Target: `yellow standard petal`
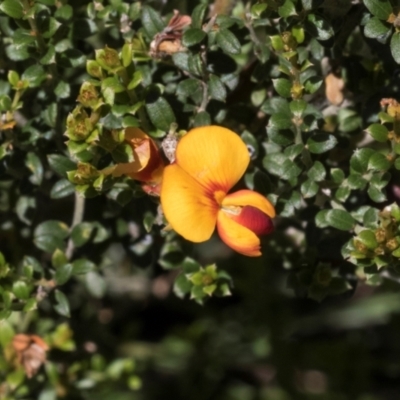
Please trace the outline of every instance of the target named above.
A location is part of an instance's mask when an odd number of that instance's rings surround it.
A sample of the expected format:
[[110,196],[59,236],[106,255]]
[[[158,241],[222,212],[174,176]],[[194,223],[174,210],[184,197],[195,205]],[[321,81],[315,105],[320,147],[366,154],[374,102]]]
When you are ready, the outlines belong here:
[[229,194],[222,200],[222,207],[237,206],[242,206],[240,207],[248,206],[252,206],[259,209],[272,218],[275,217],[275,211],[274,207],[267,198],[258,193],[251,190],[242,190]]
[[250,160],[249,152],[245,144],[237,134],[226,128],[215,126],[205,126],[190,130],[178,143],[176,154],[176,163],[190,175],[212,192],[220,190],[228,192],[231,187],[235,185],[245,172]]
[[195,242],[201,242],[210,238],[215,228],[218,209],[218,206],[214,199],[209,195],[207,189],[200,184],[177,164],[173,164],[166,167],[164,171],[161,189],[161,203],[166,219],[175,231],[186,239]]
[[218,213],[217,222],[217,227],[219,235],[226,244],[237,252],[247,256],[253,257],[261,255],[260,246],[260,241],[257,235],[250,230],[234,221],[226,215],[224,211],[220,210]]

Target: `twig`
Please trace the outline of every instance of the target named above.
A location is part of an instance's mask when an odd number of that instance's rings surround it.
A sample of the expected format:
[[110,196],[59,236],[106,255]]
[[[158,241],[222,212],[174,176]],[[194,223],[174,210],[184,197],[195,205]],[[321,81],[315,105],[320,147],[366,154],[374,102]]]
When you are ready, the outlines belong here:
[[[73,217],[70,229],[70,232],[72,232],[73,228],[77,225],[82,222],[84,213],[85,205],[85,198],[77,193],[76,191],[75,193],[75,204]],[[72,238],[70,237],[68,242],[67,247],[65,254],[68,260],[71,259],[72,256],[75,248],[74,245]]]

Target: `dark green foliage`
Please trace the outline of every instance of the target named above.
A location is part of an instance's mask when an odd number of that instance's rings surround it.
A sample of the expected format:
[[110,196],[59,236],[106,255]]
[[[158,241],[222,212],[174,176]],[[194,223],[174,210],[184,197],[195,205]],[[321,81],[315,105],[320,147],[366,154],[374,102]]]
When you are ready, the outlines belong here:
[[[237,400],[336,399],[375,400],[396,399],[399,391],[398,330],[400,263],[400,118],[398,66],[400,59],[399,3],[391,0],[292,0],[232,1],[19,0],[0,0],[0,336],[0,399],[156,399],[160,398]],[[164,138],[179,137],[191,128],[217,124],[238,132],[250,151],[251,163],[237,189],[250,188],[269,198],[276,208],[275,232],[262,241],[262,258],[246,258],[225,247],[216,234],[207,242],[193,245],[166,227],[155,187],[114,171],[119,164],[134,163],[138,156],[127,139],[127,128],[141,128],[159,146]],[[38,335],[48,343],[47,362],[29,380],[12,340],[17,333]]]

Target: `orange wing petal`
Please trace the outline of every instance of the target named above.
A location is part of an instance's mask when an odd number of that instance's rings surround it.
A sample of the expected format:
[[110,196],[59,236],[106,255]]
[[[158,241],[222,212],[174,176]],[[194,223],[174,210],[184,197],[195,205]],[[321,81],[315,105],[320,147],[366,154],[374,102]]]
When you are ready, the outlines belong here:
[[226,192],[237,183],[244,173],[249,163],[250,159],[249,153],[245,144],[238,135],[226,128],[215,126],[205,126],[190,130],[178,143],[176,154],[176,163],[191,176],[212,192],[219,190]]
[[186,239],[195,242],[201,242],[210,238],[215,228],[218,209],[217,203],[209,195],[206,188],[201,185],[177,164],[173,164],[166,167],[164,171],[161,189],[161,202],[164,213],[167,220],[174,230]]

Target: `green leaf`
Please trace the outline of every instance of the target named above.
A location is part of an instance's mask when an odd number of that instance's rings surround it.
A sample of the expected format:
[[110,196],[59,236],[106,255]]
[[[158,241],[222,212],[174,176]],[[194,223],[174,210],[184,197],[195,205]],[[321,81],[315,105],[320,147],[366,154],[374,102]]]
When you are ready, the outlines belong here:
[[289,105],[291,111],[293,115],[299,118],[302,116],[305,111],[307,107],[307,102],[301,99],[297,99],[299,100],[293,100]]
[[175,280],[173,288],[173,290],[176,296],[180,298],[184,298],[184,296],[190,292],[193,286],[192,282],[187,278],[185,274],[181,273]]
[[86,243],[87,243],[91,236],[94,229],[95,228],[93,224],[88,222],[82,222],[74,227],[71,233],[71,238],[73,242],[76,247],[80,247]]
[[172,109],[167,100],[162,97],[158,97],[158,99],[151,103],[146,103],[146,109],[148,113],[150,119],[156,128],[166,132],[170,129],[170,125],[176,121],[175,116]]
[[47,75],[44,69],[41,65],[32,65],[25,70],[21,77],[22,80],[25,80],[29,82],[29,87],[36,87],[40,86],[43,81],[47,79]]
[[319,40],[328,40],[333,36],[334,32],[332,26],[325,19],[318,15],[314,14],[308,14],[307,21],[305,26],[306,30],[310,32],[313,37]]
[[9,70],[7,76],[8,81],[11,85],[15,87],[18,83],[20,79],[19,75],[16,71],[12,70]]
[[206,31],[205,33],[202,29],[194,28],[190,28],[184,32],[182,39],[182,44],[187,47],[190,47],[195,45],[203,41],[203,40],[206,36]]
[[85,258],[81,258],[74,261],[72,264],[73,267],[72,272],[73,275],[82,275],[92,271],[96,271],[96,265],[91,261]]
[[270,118],[268,124],[268,126],[273,127],[279,129],[287,129],[292,127],[293,125],[291,118],[286,115],[286,114],[277,112],[279,113],[274,113]]
[[278,176],[283,179],[288,180],[296,178],[302,171],[297,165],[297,164],[292,161],[283,154],[281,153],[273,153],[269,154],[264,158],[263,163],[265,169],[272,174]]
[[52,170],[54,171],[62,177],[67,179],[67,172],[69,171],[76,170],[78,165],[67,157],[59,154],[52,154],[47,156],[47,159]]
[[25,164],[32,173],[31,177],[29,178],[32,183],[36,185],[40,185],[42,181],[43,177],[43,172],[44,172],[42,164],[39,158],[35,153],[29,152],[26,157],[25,162]]
[[396,63],[400,64],[400,32],[395,32],[392,36],[391,40],[390,45],[391,52],[393,57],[396,62]]
[[385,171],[389,169],[391,165],[390,161],[387,158],[384,154],[376,152],[376,153],[372,155],[369,159],[368,164],[368,169],[372,169],[380,171]]
[[240,43],[236,37],[232,32],[227,29],[222,29],[217,32],[216,36],[216,40],[219,47],[225,52],[229,54],[240,54],[241,50],[241,46]]
[[209,87],[209,94],[211,98],[224,102],[227,94],[226,89],[224,85],[220,79],[215,75],[211,74],[209,78],[208,89]]
[[290,81],[288,79],[284,78],[280,78],[276,79],[272,79],[273,85],[276,91],[280,96],[288,98],[291,97],[291,89],[292,85]]
[[345,231],[349,231],[353,229],[355,222],[354,218],[351,215],[351,214],[346,211],[338,209],[332,209],[327,212],[326,217],[326,222],[331,226],[337,229]]
[[310,198],[316,195],[319,189],[319,187],[317,183],[310,179],[307,179],[301,186],[301,192],[305,199],[306,198]]
[[142,14],[141,19],[143,28],[149,38],[153,39],[156,34],[160,32],[164,29],[165,25],[158,12],[148,5],[144,5],[142,8]]
[[374,232],[370,230],[362,230],[362,231],[358,233],[357,238],[359,240],[369,249],[374,250],[377,246],[378,248],[378,243],[375,236]]
[[57,289],[55,291],[55,298],[57,302],[57,304],[53,306],[54,310],[60,315],[66,317],[70,317],[70,308],[68,300],[64,293]]
[[23,8],[21,2],[18,0],[4,0],[0,5],[0,10],[12,18],[14,18],[18,19],[22,18],[24,14],[23,12]]
[[363,148],[365,149],[357,149],[352,156],[350,160],[350,166],[352,170],[361,174],[363,174],[367,172],[368,168],[369,159],[375,152],[374,150],[367,148]]
[[281,17],[286,18],[293,15],[297,15],[296,11],[295,6],[291,0],[285,0],[284,4],[280,7],[278,8],[278,12]]
[[64,99],[68,98],[70,95],[70,85],[67,83],[61,80],[60,80],[54,90],[55,95],[59,98]]
[[392,12],[393,12],[392,7],[389,1],[390,0],[364,0],[363,2],[364,4],[371,13],[372,14],[376,17],[382,20],[387,20]]
[[377,187],[372,185],[370,185],[368,190],[367,192],[369,196],[374,202],[379,203],[386,201],[387,199],[386,195],[383,189]]
[[386,142],[388,139],[388,129],[383,125],[376,123],[375,123],[371,125],[366,129],[366,132],[370,134],[376,141],[381,142]]
[[67,4],[64,5],[58,8],[54,14],[54,17],[58,19],[64,20],[66,21],[72,18],[73,14],[73,9],[71,5]]
[[349,176],[347,180],[348,186],[352,189],[363,189],[365,188],[367,184],[367,180],[360,174],[353,171],[351,171]]
[[351,192],[351,191],[350,187],[346,186],[342,186],[337,189],[335,193],[335,197],[338,201],[342,202],[346,201],[349,196]]
[[310,152],[316,154],[321,154],[328,151],[332,149],[336,146],[337,142],[337,141],[336,137],[330,134],[324,133],[318,133],[316,134],[315,134],[307,140],[307,146]]
[[45,54],[40,59],[40,63],[44,65],[47,65],[55,63],[55,54],[56,54],[54,46],[50,45],[47,50]]
[[318,161],[317,160],[308,172],[307,171],[307,176],[312,180],[318,182],[319,182],[325,179],[326,173],[324,165],[320,162]]
[[64,252],[59,249],[56,249],[53,254],[52,257],[52,265],[55,269],[56,268],[63,266],[65,264],[67,264],[68,260]]
[[178,84],[177,90],[176,92],[178,96],[183,96],[188,97],[192,95],[200,90],[202,85],[200,80],[193,78],[189,78],[182,81]]
[[17,281],[13,283],[12,291],[15,296],[19,299],[21,299],[25,300],[29,298],[30,293],[30,289],[27,284],[23,281]]
[[381,43],[385,43],[391,32],[391,27],[388,23],[382,22],[379,18],[375,17],[374,17],[369,20],[365,26],[364,31],[364,33],[366,37],[379,40]]
[[52,253],[58,248],[62,250],[65,246],[64,239],[69,235],[69,231],[67,225],[60,221],[53,220],[49,220],[42,223],[37,226],[34,232],[34,242],[36,246],[42,250]]
[[211,125],[211,118],[208,112],[204,111],[202,111],[195,116],[193,123],[194,127],[206,126]]
[[204,18],[209,5],[205,4],[199,4],[194,8],[191,16],[192,20],[191,26],[194,28],[200,29],[202,27]]
[[56,282],[58,285],[62,285],[67,282],[70,278],[72,274],[72,270],[73,268],[71,264],[64,264],[56,269],[55,278]]

